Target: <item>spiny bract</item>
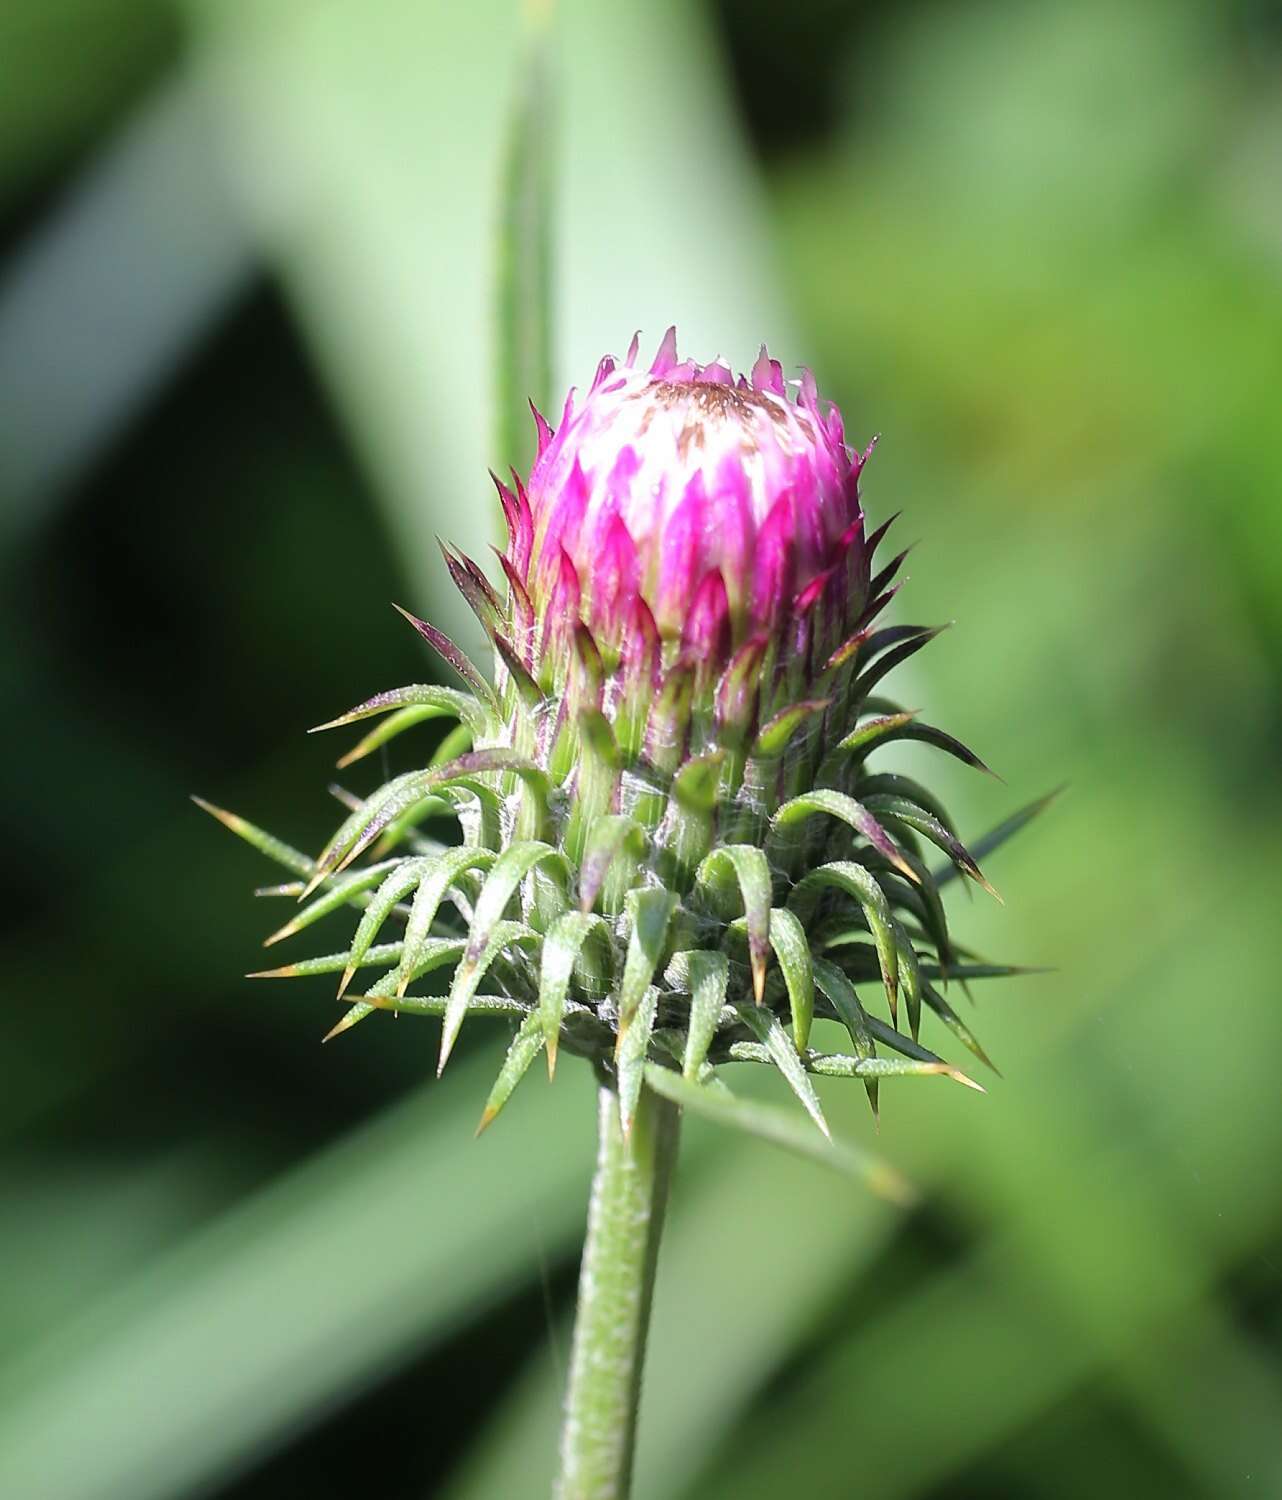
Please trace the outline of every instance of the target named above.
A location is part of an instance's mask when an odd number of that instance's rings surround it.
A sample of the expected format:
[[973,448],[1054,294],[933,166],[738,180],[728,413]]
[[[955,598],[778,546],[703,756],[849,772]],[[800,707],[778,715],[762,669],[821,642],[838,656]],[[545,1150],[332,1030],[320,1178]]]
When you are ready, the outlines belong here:
[[[419,684],[383,692],[321,728],[387,715],[339,764],[350,764],[422,720],[457,720],[426,767],[399,775],[359,802],[315,862],[228,813],[218,816],[301,878],[278,891],[311,899],[271,942],[347,904],[363,912],[346,951],[269,971],[273,975],[341,974],[339,993],[353,1002],[331,1036],[379,1009],[443,1016],[442,1068],[468,1014],[514,1017],[517,1029],[481,1123],[495,1116],[541,1049],[553,1071],[559,1046],[592,1060],[615,1084],[626,1129],[644,1082],[687,1103],[707,1092],[715,1065],[733,1061],[777,1066],[821,1131],[828,1132],[810,1074],[862,1078],[875,1111],[881,1077],[957,1072],[917,1041],[923,1005],[983,1061],[984,1053],[940,991],[947,982],[1016,971],[978,962],[950,940],[939,890],[958,873],[990,889],[940,803],[915,780],[868,765],[872,753],[914,739],[986,770],[969,749],[877,692],[885,676],[937,633],[919,625],[877,626],[905,554],[876,567],[872,557],[890,522],[867,535],[858,484],[869,455],[847,449],[841,417],[806,371],[792,393],[765,349],[746,379],[723,365],[679,361],[671,329],[649,370],[605,357],[580,407],[572,391],[555,433],[535,411],[539,452],[527,484],[496,482],[508,528],[501,594],[472,560],[445,548],[447,568],[496,650],[492,682],[429,623],[407,616],[468,689]],[[808,1044],[816,1015],[845,1026],[850,1053],[819,1053]],[[463,841],[448,845],[422,835],[423,823],[456,819]],[[453,968],[447,996],[412,994],[416,980]],[[349,992],[354,974],[369,967],[383,972],[358,998]],[[990,849],[1037,809],[1035,804],[984,841]],[[922,856],[933,844],[948,861],[933,873]],[[871,992],[884,995],[885,1019],[872,1012]]]

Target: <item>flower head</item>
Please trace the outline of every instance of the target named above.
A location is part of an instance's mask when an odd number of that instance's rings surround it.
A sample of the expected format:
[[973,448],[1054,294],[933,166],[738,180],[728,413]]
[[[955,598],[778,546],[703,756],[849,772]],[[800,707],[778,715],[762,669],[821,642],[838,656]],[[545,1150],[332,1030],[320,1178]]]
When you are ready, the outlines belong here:
[[[674,701],[687,678],[698,749],[714,744],[717,724],[742,737],[788,697],[802,697],[860,625],[869,602],[871,548],[865,534],[858,482],[869,453],[848,449],[839,409],[820,398],[809,370],[790,386],[764,346],[749,375],[736,375],[720,360],[704,365],[677,357],[675,330],[668,331],[650,368],[638,368],[636,339],[622,362],[605,356],[584,399],[571,392],[555,433],[536,412],[539,446],[528,484],[500,488],[513,534],[504,568],[521,596],[512,641],[544,691],[574,691],[575,663],[586,649],[603,665],[602,707],[611,718],[627,699],[626,678],[642,673],[657,691],[668,681]],[[676,704],[675,734],[690,728],[683,701]]]
[[863,459],[846,448],[842,418],[836,407],[820,401],[808,370],[790,398],[780,365],[763,350],[750,375],[735,377],[725,364],[678,361],[674,329],[670,330],[649,370],[636,369],[636,341],[622,363],[604,357],[584,400],[576,406],[573,391],[554,437],[547,428],[527,488],[533,518],[532,595],[551,604],[567,562],[578,579],[583,620],[608,641],[619,639],[642,600],[664,641],[680,644],[694,618],[699,632],[695,650],[738,647],[754,633],[775,631],[807,586],[830,581],[833,600],[849,600],[851,566],[863,557],[858,482]]
[[[929,790],[867,761],[900,740],[916,739],[983,768],[961,743],[880,696],[884,676],[937,633],[921,626],[877,626],[904,554],[873,570],[873,554],[889,522],[866,536],[859,484],[868,455],[847,448],[841,416],[806,373],[790,388],[764,348],[749,377],[679,358],[671,331],[648,370],[606,357],[581,403],[571,394],[555,432],[537,412],[538,455],[527,482],[497,483],[509,530],[500,590],[473,561],[447,549],[446,565],[496,649],[492,680],[426,621],[411,622],[463,680],[466,692],[429,683],[380,693],[333,723],[389,713],[339,764],[349,764],[422,721],[447,715],[460,721],[429,763],[398,775],[360,801],[314,863],[227,814],[231,827],[303,875],[303,897],[321,893],[275,936],[289,935],[348,901],[364,910],[349,949],[275,974],[341,972],[340,995],[369,964],[385,970],[353,1003],[337,1032],[383,1008],[443,1016],[442,1067],[467,1015],[512,1015],[520,1025],[485,1113],[491,1119],[541,1048],[552,1066],[561,1044],[614,1078],[625,1125],[646,1085],[699,1106],[710,1069],[730,1061],[777,1066],[821,1129],[827,1131],[810,1072],[862,1078],[874,1103],[881,1077],[956,1072],[917,1040],[924,1008],[983,1059],[983,1052],[934,982],[999,971],[963,961],[952,944],[939,890],[955,872],[988,884]],[[844,1026],[852,1051],[827,1055],[809,1045],[816,1018]],[[463,842],[445,845],[420,837],[420,820],[455,817]],[[452,966],[449,996],[414,993],[421,976]],[[376,943],[392,920],[405,924],[395,944]],[[924,845],[940,849],[950,864],[932,872]],[[873,1013],[880,990],[888,1020]]]

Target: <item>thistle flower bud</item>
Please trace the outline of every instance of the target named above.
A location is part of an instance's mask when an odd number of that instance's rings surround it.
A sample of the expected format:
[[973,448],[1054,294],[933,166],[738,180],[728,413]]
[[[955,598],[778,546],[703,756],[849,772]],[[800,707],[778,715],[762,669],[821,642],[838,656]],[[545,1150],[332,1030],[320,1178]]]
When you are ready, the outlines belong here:
[[[332,723],[389,715],[339,762],[347,766],[423,720],[447,715],[460,721],[430,762],[349,803],[350,815],[314,862],[227,814],[229,826],[301,875],[301,895],[314,897],[277,936],[295,932],[344,903],[363,909],[349,948],[273,974],[340,972],[340,997],[367,965],[384,970],[351,1004],[336,1032],[383,1008],[443,1016],[442,1067],[467,1015],[504,1014],[520,1023],[482,1122],[494,1116],[541,1049],[553,1069],[560,1046],[590,1059],[614,1081],[626,1129],[643,1085],[725,1118],[724,1092],[707,1105],[706,1077],[720,1062],[762,1062],[779,1069],[820,1129],[827,1130],[810,1073],[862,1078],[875,1108],[880,1079],[903,1074],[959,1074],[917,1039],[923,1007],[985,1062],[979,1045],[940,991],[945,980],[1015,971],[963,961],[952,945],[939,889],[956,873],[988,886],[939,802],[919,783],[868,765],[872,753],[913,738],[986,770],[960,742],[878,695],[886,674],[937,634],[922,626],[875,627],[904,554],[875,569],[872,556],[889,523],[866,535],[859,483],[869,455],[847,448],[841,415],[806,373],[790,387],[764,347],[749,376],[679,358],[671,330],[648,369],[606,357],[581,402],[572,392],[555,432],[536,411],[538,454],[528,481],[496,482],[508,527],[501,591],[473,561],[446,549],[446,566],[496,650],[492,681],[428,623],[408,617],[468,689],[416,685],[378,694]],[[841,1024],[852,1051],[819,1054],[809,1044],[816,1017]],[[457,818],[462,844],[435,844],[417,831],[425,817]],[[443,966],[454,970],[448,997],[413,992],[419,978]],[[924,846],[939,848],[949,863],[932,872]],[[375,942],[391,921],[403,924],[392,945]]]
[[679,360],[672,329],[648,369],[637,369],[635,340],[622,364],[606,356],[581,403],[572,391],[555,433],[539,418],[539,452],[527,486],[507,495],[509,514],[518,517],[508,555],[508,578],[518,578],[543,629],[524,641],[528,666],[546,691],[561,691],[573,676],[568,648],[580,626],[587,630],[608,671],[647,674],[690,674],[694,710],[724,677],[724,712],[746,733],[786,678],[793,692],[813,682],[856,625],[868,601],[869,572],[858,480],[867,456],[847,449],[840,411],[820,399],[808,370],[790,395],[780,365],[763,349],[749,376],[734,376],[726,364]]
[[[533,522],[532,597],[550,602],[565,557],[579,576],[584,621],[610,642],[619,640],[639,599],[646,604],[665,643],[676,646],[698,631],[690,647],[702,656],[723,645],[741,646],[752,633],[774,631],[805,587],[858,555],[858,479],[863,460],[846,449],[840,412],[821,406],[808,371],[790,399],[779,364],[763,350],[750,375],[736,378],[720,361],[705,365],[678,359],[672,330],[648,370],[635,369],[635,345],[622,365],[605,357],[582,404],[571,395],[555,436],[548,434],[528,482]],[[848,591],[833,589],[845,604]]]

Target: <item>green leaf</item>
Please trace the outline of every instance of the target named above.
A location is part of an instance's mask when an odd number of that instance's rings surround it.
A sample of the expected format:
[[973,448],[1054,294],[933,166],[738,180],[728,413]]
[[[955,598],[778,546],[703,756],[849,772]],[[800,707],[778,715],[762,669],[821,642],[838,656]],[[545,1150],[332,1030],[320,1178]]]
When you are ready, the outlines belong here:
[[718,906],[716,880],[719,875],[725,875],[727,866],[737,881],[745,915],[754,994],[758,1004],[762,1003],[771,942],[772,877],[765,853],[757,845],[735,844],[715,848],[704,860],[696,873],[696,886],[702,885],[709,894],[713,910]]
[[597,817],[593,822],[586,838],[580,872],[579,884],[581,909],[586,912],[591,910],[612,869],[617,864],[634,864],[644,856],[649,844],[645,832],[636,820],[624,814],[605,814]]
[[657,1011],[658,989],[652,986],[647,989],[625,1029],[620,1031],[616,1062],[620,1124],[625,1137],[629,1134],[633,1123],[645,1073],[647,1053]]
[[[615,803],[621,762],[610,723],[598,708],[582,708],[573,719],[565,718],[552,758],[568,772],[572,765],[575,771],[575,791],[562,841],[567,854],[576,865],[582,865],[590,832]],[[600,661],[592,654],[590,660]]]
[[429,706],[404,708],[392,713],[359,741],[354,747],[339,758],[336,763],[337,768],[344,769],[364,758],[390,741],[405,730],[423,722],[443,717],[445,711]]
[[498,1076],[487,1099],[476,1133],[478,1137],[499,1113],[545,1043],[545,1035],[538,1012],[530,1012],[524,1019],[507,1051]]
[[[395,975],[387,974],[361,996],[348,996],[352,1003],[350,1010],[323,1040],[351,1027],[375,1009],[443,1018],[448,1012],[448,996],[426,996],[396,995],[394,988]],[[425,945],[415,969],[414,979],[456,962],[463,953],[464,939],[436,939]],[[508,946],[536,947],[541,940],[538,934],[521,922],[505,921],[495,929],[491,949],[484,966],[485,971]],[[524,1016],[531,1009],[528,1005],[507,995],[484,996],[473,993],[467,1001],[466,1015],[495,1013]],[[571,1002],[566,1010],[586,1014],[586,1009]]]
[[804,903],[823,887],[836,888],[851,896],[859,904],[874,940],[881,974],[893,1021],[897,1013],[898,977],[898,954],[891,925],[892,917],[885,893],[870,871],[857,863],[841,861],[824,865],[809,873],[794,889],[789,898],[789,905],[794,906],[800,900]]
[[[436,1019],[444,1017],[448,1002],[447,997],[442,995],[396,997],[384,989],[371,989],[362,995],[348,997],[356,1003],[369,1003],[372,1008],[392,1013]],[[468,1016],[522,1018],[529,1014],[528,1006],[508,995],[478,994],[473,996],[468,1006]]]
[[595,933],[601,942],[608,967],[611,953],[609,926],[600,916],[582,911],[569,911],[560,916],[545,936],[542,948],[538,1010],[548,1051],[548,1077],[554,1076],[559,1034],[570,984],[576,963],[585,944]]
[[737,1129],[829,1167],[867,1186],[879,1195],[905,1207],[915,1203],[917,1194],[891,1166],[844,1141],[836,1142],[818,1136],[791,1112],[763,1102],[742,1099],[723,1087],[714,1089],[694,1082],[659,1064],[649,1063],[645,1071],[645,1084],[671,1101],[719,1125]]
[[875,1038],[902,1055],[920,1062],[938,1065],[937,1070],[978,1091],[985,1092],[982,1087],[960,1070],[917,1042],[888,1026],[877,1017],[868,1014],[868,1024]]
[[[466,753],[443,765],[406,773],[385,784],[355,810],[342,825],[318,861],[319,870],[336,873],[356,859],[393,820],[403,815],[434,791],[460,787],[485,800],[498,801],[492,788],[476,779],[483,775],[511,771],[547,786],[542,771],[526,758],[502,748],[486,748]],[[318,884],[322,876],[318,873],[311,884]]]
[[496,930],[510,901],[524,878],[539,865],[548,864],[555,866],[563,882],[568,885],[570,874],[568,863],[560,852],[539,840],[512,843],[496,860],[488,875],[476,905],[465,954],[456,972],[446,1013],[437,1072],[439,1076],[447,1062],[466,1012],[467,1003],[496,952]]
[[922,998],[922,982],[916,951],[907,933],[899,922],[892,918],[892,930],[895,939],[897,955],[897,968],[900,991],[906,996],[906,1006],[911,1033],[915,1041],[919,1035]]
[[867,772],[860,778],[859,787],[862,795],[866,797],[876,795],[900,798],[917,804],[918,808],[929,814],[952,835],[956,836],[956,828],[951,817],[942,801],[918,781],[897,772]]
[[428,762],[429,767],[435,767],[444,764],[469,750],[472,746],[475,737],[471,729],[465,724],[459,724],[445,734],[430,756]]
[[979,770],[990,776],[997,776],[986,763],[963,743],[947,732],[928,724],[908,717],[906,722],[894,725],[877,737],[877,742],[883,744],[898,740],[921,742],[942,750],[971,767]]
[[471,870],[486,870],[492,866],[495,856],[490,850],[456,846],[446,850],[439,856],[421,881],[411,906],[403,941],[402,960],[397,978],[396,993],[403,994],[414,974],[421,950],[428,941],[442,901],[464,873]]
[[697,1079],[706,1059],[727,995],[729,964],[725,953],[696,950],[687,955],[688,976],[691,989],[691,1005],[686,1034],[684,1054],[681,1060],[683,1076],[692,1081]]
[[687,760],[673,779],[665,817],[664,835],[657,849],[659,875],[666,885],[683,892],[689,889],[696,870],[711,848],[719,783],[726,752],[717,750]]
[[492,685],[469,658],[440,630],[394,603],[393,608],[406,619],[440,657],[448,663],[473,692],[480,703],[491,710],[496,717],[501,717],[501,710]]
[[295,913],[294,917],[264,940],[264,946],[271,946],[307,927],[336,910],[350,903],[357,897],[379,883],[390,870],[394,870],[401,861],[391,860],[378,863],[344,877],[337,878],[320,896]]
[[[814,958],[813,963],[814,982],[831,1004],[849,1034],[857,1057],[861,1059],[873,1059],[876,1055],[875,1045],[867,1018],[853,986],[847,976],[827,959]],[[875,1121],[879,1118],[878,1086],[874,1078],[866,1081],[866,1090]]]
[[783,755],[792,737],[803,723],[829,707],[832,700],[827,698],[812,700],[805,700],[789,705],[771,718],[761,730],[751,752],[752,759],[771,760],[776,759]]
[[1002,898],[983,875],[973,856],[939,819],[918,804],[902,797],[878,794],[867,798],[867,805],[888,820],[900,823],[925,837],[950,856],[956,866],[1000,902]]
[[630,892],[625,904],[632,924],[619,991],[619,1016],[618,1049],[621,1050],[631,1019],[643,1000],[661,960],[677,898],[665,889],[652,887]]
[[771,832],[777,834],[815,814],[826,814],[842,820],[859,833],[884,857],[911,881],[916,882],[917,875],[899,849],[867,807],[848,795],[831,789],[817,789],[793,798],[783,804],[771,819]]
[[219,807],[194,794],[190,800],[260,852],[306,880],[315,874],[316,864],[305,854],[242,818]]
[[808,1043],[814,1011],[814,980],[810,947],[804,929],[794,913],[784,907],[772,912],[770,939],[783,976],[789,996],[795,1045],[798,1051],[804,1050]]
[[837,744],[835,752],[866,752],[876,744],[892,737],[895,731],[912,722],[915,711],[904,711],[888,715],[869,719],[860,724]]
[[[383,975],[362,997],[352,997],[350,1006],[341,1019],[322,1037],[322,1042],[327,1042],[356,1025],[379,1008],[382,1000],[399,1001],[400,997],[395,994],[395,973]],[[463,940],[438,940],[424,949],[416,970],[416,976],[457,962],[463,950]],[[340,989],[337,998],[342,999],[344,991]]]
[[933,979],[955,979],[966,981],[989,978],[1021,976],[1047,973],[1054,971],[1045,967],[995,964],[979,962],[954,964],[946,972],[938,966],[924,962],[920,965],[924,976]]
[[349,962],[340,980],[337,993],[341,998],[365,955],[392,910],[422,879],[429,866],[429,860],[412,859],[402,862],[388,874],[374,895],[362,916],[353,939],[349,955]]
[[308,733],[317,733],[347,725],[377,714],[392,711],[420,710],[422,718],[439,717],[454,717],[471,729],[476,737],[484,736],[494,727],[491,716],[471,694],[436,684],[412,684],[381,692],[332,720],[313,727]]
[[912,912],[918,919],[936,949],[942,964],[946,967],[951,965],[954,951],[948,928],[947,913],[934,880],[928,868],[916,853],[905,851],[905,857],[912,866],[917,876],[917,884],[910,890],[901,888],[892,904],[897,904]]
[[717,750],[687,760],[673,780],[672,797],[679,807],[691,813],[708,814],[715,808],[724,752]]
[[945,627],[930,628],[914,627],[919,633],[913,638],[882,655],[860,675],[851,688],[851,703],[857,703],[867,695],[875,685],[891,671],[934,639]]
[[737,1003],[734,1008],[740,1019],[765,1047],[772,1061],[781,1072],[808,1114],[825,1137],[832,1138],[818,1098],[801,1061],[796,1047],[773,1012],[743,1003]]
[[[807,1073],[817,1076],[873,1081],[888,1077],[944,1076],[980,1092],[986,1092],[983,1087],[947,1062],[900,1058],[861,1058],[845,1054],[833,1054],[807,1050],[799,1059]],[[773,1059],[768,1048],[761,1044],[739,1041],[731,1044],[728,1050],[728,1061],[768,1065],[773,1065]]]
[[404,773],[381,786],[350,813],[330,840],[316,862],[315,873],[303,893],[304,899],[328,876],[338,873],[367,847],[389,823],[420,801],[439,783],[437,779],[445,768],[440,771],[417,770]]
[[[342,972],[348,966],[349,950],[338,953],[312,957],[266,971],[257,971],[244,976],[250,979],[266,979],[306,977]],[[361,962],[361,968],[398,962],[403,946],[397,942],[372,946],[367,950]]]
[[506,463],[527,472],[532,451],[528,400],[546,410],[552,397],[553,222],[555,213],[553,155],[556,136],[548,8],[531,8],[531,24],[517,68],[516,90],[508,126],[503,165],[497,287],[498,328],[497,373],[498,450]]

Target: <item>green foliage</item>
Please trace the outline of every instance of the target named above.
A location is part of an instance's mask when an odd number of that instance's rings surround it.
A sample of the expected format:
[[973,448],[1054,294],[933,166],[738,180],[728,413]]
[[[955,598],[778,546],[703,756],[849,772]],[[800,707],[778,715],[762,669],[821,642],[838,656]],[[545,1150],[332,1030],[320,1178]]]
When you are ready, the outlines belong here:
[[558,146],[550,12],[541,8],[533,11],[519,62],[504,154],[498,260],[497,310],[497,449],[502,465],[526,471],[533,453],[527,403],[549,410],[553,395],[554,265],[552,226],[556,211],[554,160]]
[[[871,508],[906,507],[915,600],[958,616],[959,629],[904,665],[892,691],[981,750],[1020,796],[1063,776],[1073,791],[1026,839],[966,844],[1011,904],[970,903],[951,860],[933,870],[949,908],[952,963],[921,962],[924,1048],[952,1045],[932,990],[979,1030],[1007,1076],[988,1101],[951,1088],[883,1088],[883,1149],[914,1179],[929,1212],[904,1223],[831,1177],[687,1111],[685,1175],[671,1210],[641,1428],[637,1500],[844,1492],[892,1500],[942,1494],[1250,1496],[1275,1481],[1280,1396],[1274,902],[1280,831],[1275,772],[1282,595],[1277,524],[1276,54],[1259,8],[1128,2],[1053,8],[992,3],[887,11],[808,55],[807,94],[833,111],[818,135],[767,87],[744,96],[777,121],[761,196],[720,91],[725,68],[691,7],[562,7],[566,377],[609,341],[677,319],[698,345],[749,358],[763,333],[816,360],[858,433],[885,432],[868,477]],[[581,1228],[589,1070],[565,1064],[552,1091],[532,1071],[499,1130],[469,1138],[522,1006],[496,996],[442,1081],[415,1093],[445,1001],[426,974],[338,1048],[299,1045],[332,997],[368,887],[285,969],[299,985],[231,985],[260,933],[229,892],[250,867],[178,807],[190,786],[289,824],[296,897],[325,834],[299,790],[323,777],[314,745],[285,733],[419,668],[379,613],[391,596],[451,624],[434,532],[484,547],[493,518],[475,477],[495,458],[484,338],[511,17],[498,5],[430,9],[188,6],[182,50],[217,94],[219,158],[268,233],[235,284],[264,268],[285,297],[199,303],[199,318],[154,294],[200,258],[182,236],[194,199],[222,203],[196,170],[130,204],[114,249],[166,334],[140,377],[111,345],[103,381],[152,418],[73,442],[91,365],[19,428],[51,355],[34,315],[2,326],[6,454],[43,442],[84,478],[31,500],[28,545],[5,554],[6,819],[23,892],[6,975],[6,1293],[0,1490],[98,1499],[340,1484],[335,1454],[374,1460],[342,1431],[409,1399],[415,1430],[377,1453],[452,1500],[543,1492],[563,1386],[544,1334],[538,1266],[546,1256],[559,1318]],[[82,187],[117,191],[133,112],[101,107],[177,44],[155,8],[132,7],[105,44],[89,14],[52,48],[18,3],[10,53],[15,269],[64,265]],[[873,936],[842,907],[816,969],[815,1050],[861,1054],[824,979],[827,963],[866,1001],[879,1061],[929,1062],[887,1021]],[[1001,822],[1008,794],[905,737],[871,752],[939,790],[963,834]],[[739,1102],[767,1105],[808,1152],[827,1148],[772,1064],[719,1066]],[[720,12],[785,74],[818,12],[778,17],[756,2]],[[352,766],[354,788],[432,758],[436,724],[415,723]],[[871,1138],[860,1088],[811,1074],[837,1140]],[[447,1401],[461,1346],[487,1371],[486,1400]],[[101,311],[93,277],[52,283],[49,307]],[[771,242],[802,332],[791,330],[760,275]],[[977,950],[1057,966],[1030,985]],[[383,941],[357,972],[373,983],[400,960]],[[745,983],[747,958],[733,934],[718,958]],[[902,882],[901,926],[927,931]]]
[[[513,748],[529,742],[525,693],[500,652],[495,686],[481,697],[415,687],[381,694],[331,723],[339,726],[381,711],[397,716],[412,708],[453,715],[481,745],[443,763],[394,777],[355,807],[312,866],[253,826],[209,807],[233,832],[306,878],[302,895],[322,891],[275,940],[356,899],[364,909],[343,966],[340,999],[393,915],[406,924],[403,940],[386,949],[393,964],[328,1034],[344,1032],[388,999],[412,1014],[410,982],[443,962],[456,965],[444,1011],[438,1071],[443,1070],[485,978],[513,1003],[522,1019],[481,1124],[497,1116],[544,1045],[551,1075],[562,1043],[614,1077],[626,1136],[649,1066],[676,1066],[697,1087],[720,1062],[753,1061],[775,1066],[823,1136],[831,1134],[809,1074],[863,1079],[875,1114],[881,1079],[945,1072],[970,1082],[917,1044],[924,1002],[974,1054],[988,1061],[969,1028],[923,975],[919,946],[943,983],[954,960],[937,883],[911,845],[897,846],[878,816],[908,840],[919,834],[948,853],[954,867],[991,890],[937,798],[914,779],[867,768],[863,752],[909,722],[903,715],[859,725],[868,703],[861,684],[883,675],[870,667],[896,658],[904,632],[892,628],[867,637],[826,673],[831,705],[846,704],[836,730],[837,756],[816,743],[785,750],[785,775],[772,783],[751,756],[732,775],[720,750],[669,765],[632,753],[633,783],[620,781],[625,762],[604,715],[585,720],[577,761],[566,754],[564,734],[543,746],[543,765]],[[463,842],[347,871],[387,828],[425,805],[457,818]],[[912,1063],[881,1066],[874,1033],[852,984],[867,979],[849,921],[871,935],[892,1024],[879,1033],[891,1048],[907,1047]],[[811,1052],[816,963],[824,963],[820,1016],[842,1021],[857,1045],[849,1059]],[[805,784],[805,756],[835,784],[779,800],[777,786]],[[765,845],[720,840],[719,829],[751,827],[764,801]],[[462,943],[453,927],[435,928],[442,900],[452,893],[468,929]],[[509,628],[513,597],[488,623],[497,642]],[[750,996],[733,964],[746,938]],[[537,710],[548,723],[562,722],[562,705],[550,700]],[[470,591],[475,570],[456,558],[455,580]],[[612,872],[616,876],[608,911],[592,911]],[[911,1041],[899,1040],[897,1000],[903,995]],[[434,641],[467,679],[475,669],[455,662],[451,643]],[[786,998],[789,1033],[776,1010],[780,989]],[[772,956],[783,984],[770,987]],[[907,646],[931,635],[912,628]],[[844,917],[834,894],[854,904]],[[650,835],[635,815],[645,806]],[[822,958],[831,949],[844,970]],[[604,812],[623,797],[624,812]]]

